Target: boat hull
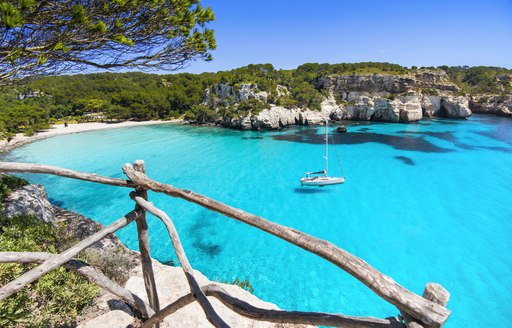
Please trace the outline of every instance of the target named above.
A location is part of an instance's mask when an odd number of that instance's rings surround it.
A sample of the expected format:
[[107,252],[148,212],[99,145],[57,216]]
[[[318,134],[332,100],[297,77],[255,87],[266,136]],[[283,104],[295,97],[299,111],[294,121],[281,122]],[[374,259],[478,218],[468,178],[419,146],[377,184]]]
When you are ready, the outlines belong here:
[[317,186],[321,187],[324,186],[342,184],[346,181],[344,177],[307,177],[305,178],[301,178],[300,182],[302,186]]

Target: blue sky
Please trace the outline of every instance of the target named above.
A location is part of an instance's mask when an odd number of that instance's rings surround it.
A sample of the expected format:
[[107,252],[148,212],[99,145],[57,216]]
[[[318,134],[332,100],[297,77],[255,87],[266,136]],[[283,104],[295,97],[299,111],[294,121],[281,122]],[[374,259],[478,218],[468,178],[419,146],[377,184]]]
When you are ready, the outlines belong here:
[[215,59],[211,62],[194,62],[183,71],[196,72],[227,70],[253,63],[271,63],[277,68],[294,68],[306,62],[333,63],[371,61],[383,61],[409,66],[467,65],[472,66],[484,65],[512,68],[512,0],[447,0],[389,1],[365,0],[309,0],[260,0],[256,1],[232,0],[201,0],[202,6],[211,6],[216,16],[216,21],[208,26],[215,30],[218,48],[213,53]]

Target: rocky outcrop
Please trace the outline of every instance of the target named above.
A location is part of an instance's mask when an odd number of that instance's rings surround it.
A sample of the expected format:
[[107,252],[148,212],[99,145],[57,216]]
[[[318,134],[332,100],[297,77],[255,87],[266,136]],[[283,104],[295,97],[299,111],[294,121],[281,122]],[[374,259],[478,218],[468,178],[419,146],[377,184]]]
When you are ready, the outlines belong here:
[[213,106],[234,104],[238,102],[250,99],[255,99],[259,100],[263,103],[267,103],[268,95],[267,91],[258,91],[258,86],[255,84],[241,84],[237,87],[223,83],[219,83],[205,90],[204,102],[209,105]]
[[352,103],[347,106],[348,117],[351,119],[356,120],[368,121],[373,115],[375,111],[375,105],[371,97],[365,96],[361,96],[356,100],[352,101]]
[[376,93],[404,93],[412,90],[425,89],[429,88],[434,89],[454,92],[458,91],[457,86],[449,81],[447,74],[441,70],[418,70],[415,74],[395,75],[371,74],[355,74],[336,76],[330,76],[319,78],[315,83],[317,88],[322,89],[328,89],[337,94],[349,91]]
[[482,95],[472,97],[469,102],[469,107],[473,113],[477,113],[498,115],[499,116],[512,117],[512,95],[505,96],[501,95]]
[[[176,301],[180,297],[191,292],[186,277],[181,268],[177,267],[170,267],[154,262],[154,268],[156,285],[159,286],[158,293],[161,308]],[[251,328],[260,328],[311,327],[311,326],[285,324],[279,324],[256,320],[244,317],[239,315],[227,307],[217,299],[213,297],[208,297],[216,312],[230,327]],[[166,318],[163,322],[168,328],[179,327],[184,327],[185,322],[187,327],[211,327],[203,311],[196,301],[181,308]],[[234,297],[245,301],[259,308],[272,309],[280,309],[275,305],[261,300],[250,293],[237,286],[210,281],[200,272],[194,269],[194,276],[196,277],[198,284],[202,286],[214,283],[222,288]],[[135,275],[126,283],[126,287],[141,298],[147,301],[142,273],[139,266],[135,271]]]
[[48,200],[47,194],[44,188],[40,185],[28,185],[17,189],[10,194],[6,199],[2,212],[6,217],[11,217],[21,215],[30,215],[35,217],[38,219],[48,223],[53,223],[55,219],[55,212],[53,207]]
[[441,105],[439,113],[439,116],[451,118],[465,118],[470,116],[473,114],[469,108],[469,98],[462,96],[449,96],[441,98]]
[[[259,91],[256,84],[241,84],[237,87],[224,84],[215,85],[205,91],[205,103],[214,106],[236,106],[238,102],[256,98],[270,107],[256,114],[243,112],[243,116],[223,118],[222,125],[227,127],[244,130],[255,129],[276,129],[291,125],[323,124],[326,117],[332,120],[348,120],[399,122],[407,123],[418,121],[424,117],[466,118],[473,114],[469,108],[469,98],[461,95],[457,86],[451,82],[444,71],[421,69],[405,75],[365,74],[336,75],[317,78],[312,84],[325,95],[318,112],[307,108],[286,108],[270,103],[290,94],[286,87],[278,85],[271,98],[267,92]],[[509,115],[511,100],[492,99],[488,103],[480,101],[471,103],[473,107],[483,112],[493,111]],[[500,102],[505,104],[494,110]]]
[[432,95],[423,95],[421,98],[421,106],[423,110],[423,113],[424,117],[428,117],[430,118],[438,116],[441,108],[441,98],[440,96]]

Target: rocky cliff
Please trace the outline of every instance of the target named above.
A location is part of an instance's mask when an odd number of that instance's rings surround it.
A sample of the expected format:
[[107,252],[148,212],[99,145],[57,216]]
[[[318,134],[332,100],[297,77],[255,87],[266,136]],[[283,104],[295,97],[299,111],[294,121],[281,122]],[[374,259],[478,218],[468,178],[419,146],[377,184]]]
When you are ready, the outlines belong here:
[[235,107],[243,100],[256,99],[268,108],[260,111],[244,112],[240,114],[222,118],[216,122],[227,127],[246,130],[251,129],[275,129],[290,125],[321,124],[325,117],[335,120],[350,120],[400,122],[415,122],[423,118],[441,117],[461,119],[471,116],[473,112],[508,116],[512,116],[512,96],[466,95],[451,81],[443,70],[420,69],[408,74],[400,75],[366,74],[335,75],[319,77],[312,83],[323,96],[319,111],[302,106],[277,106],[278,100],[291,94],[286,86],[279,85],[271,91],[260,90],[256,84],[241,84],[236,86],[220,83],[205,90],[204,103],[216,109],[220,106],[231,106]]

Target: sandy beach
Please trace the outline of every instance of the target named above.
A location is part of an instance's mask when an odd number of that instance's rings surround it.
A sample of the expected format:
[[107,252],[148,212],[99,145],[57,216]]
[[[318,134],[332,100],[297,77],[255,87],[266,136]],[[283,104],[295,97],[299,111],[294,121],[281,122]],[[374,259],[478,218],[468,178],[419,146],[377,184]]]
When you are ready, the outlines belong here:
[[67,125],[69,126],[64,126],[64,124],[53,125],[49,130],[39,132],[32,136],[26,136],[20,133],[8,142],[5,140],[0,140],[0,153],[8,152],[13,149],[34,141],[60,135],[78,133],[98,130],[119,128],[136,126],[151,125],[169,123],[178,123],[182,120],[175,120],[165,121],[159,120],[157,121],[143,121],[139,122],[133,121],[128,121],[117,123],[109,123],[95,122],[72,124]]

